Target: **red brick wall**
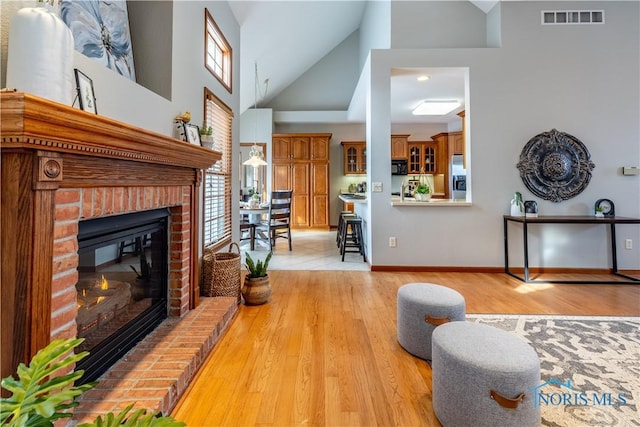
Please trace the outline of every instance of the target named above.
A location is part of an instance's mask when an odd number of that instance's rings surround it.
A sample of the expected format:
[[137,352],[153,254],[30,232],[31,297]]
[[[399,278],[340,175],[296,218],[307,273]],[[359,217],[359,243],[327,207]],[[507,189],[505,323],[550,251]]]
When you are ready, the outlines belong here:
[[190,186],[167,186],[165,187],[105,187],[78,189],[57,189],[55,196],[55,224],[54,231],[51,339],[76,336],[77,299],[75,285],[78,280],[78,244],[77,237],[79,221],[107,216],[168,207],[171,213],[171,220],[168,294],[169,316],[183,316],[189,311],[190,215]]

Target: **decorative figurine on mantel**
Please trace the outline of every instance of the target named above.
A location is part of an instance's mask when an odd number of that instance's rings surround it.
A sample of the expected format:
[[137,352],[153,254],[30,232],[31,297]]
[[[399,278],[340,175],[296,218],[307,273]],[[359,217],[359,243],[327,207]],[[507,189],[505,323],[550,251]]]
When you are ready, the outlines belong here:
[[181,121],[185,123],[189,123],[191,119],[191,113],[188,111],[186,111],[186,112],[175,117],[176,122],[177,121]]

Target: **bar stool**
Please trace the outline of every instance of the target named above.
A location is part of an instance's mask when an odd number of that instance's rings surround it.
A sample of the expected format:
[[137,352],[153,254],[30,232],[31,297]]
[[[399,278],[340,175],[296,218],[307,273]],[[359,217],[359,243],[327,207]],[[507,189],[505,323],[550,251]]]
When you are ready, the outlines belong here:
[[350,211],[343,211],[340,213],[339,220],[337,230],[336,239],[336,243],[338,248],[340,249],[341,247],[342,231],[345,225],[345,217],[350,217],[348,218],[356,217],[358,216],[354,213]]
[[[340,252],[342,257],[342,261],[344,261],[345,253],[360,253],[363,257],[363,261],[366,262],[366,256],[364,246],[362,227],[362,218],[357,216],[351,217],[345,215],[344,222],[341,234],[340,245]],[[348,248],[356,248],[356,250],[350,249]]]

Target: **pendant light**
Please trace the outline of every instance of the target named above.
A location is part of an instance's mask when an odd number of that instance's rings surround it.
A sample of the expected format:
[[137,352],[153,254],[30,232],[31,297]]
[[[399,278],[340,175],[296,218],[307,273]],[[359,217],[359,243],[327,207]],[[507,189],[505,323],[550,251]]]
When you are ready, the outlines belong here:
[[[257,114],[255,114],[254,117],[254,144],[251,148],[249,154],[250,158],[243,163],[243,165],[252,166],[257,169],[260,166],[265,166],[268,164],[264,159],[264,154],[261,149],[257,144],[257,129],[258,125]],[[257,62],[255,62],[254,92],[254,109],[257,113],[257,105],[258,83],[258,75]],[[268,80],[265,80],[265,96],[268,84]]]

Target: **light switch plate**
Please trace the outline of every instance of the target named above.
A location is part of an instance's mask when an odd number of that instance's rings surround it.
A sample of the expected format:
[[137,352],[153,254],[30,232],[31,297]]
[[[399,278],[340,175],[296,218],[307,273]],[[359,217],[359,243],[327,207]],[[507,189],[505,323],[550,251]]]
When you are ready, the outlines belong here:
[[383,190],[383,186],[382,182],[372,182],[372,192],[382,192]]

